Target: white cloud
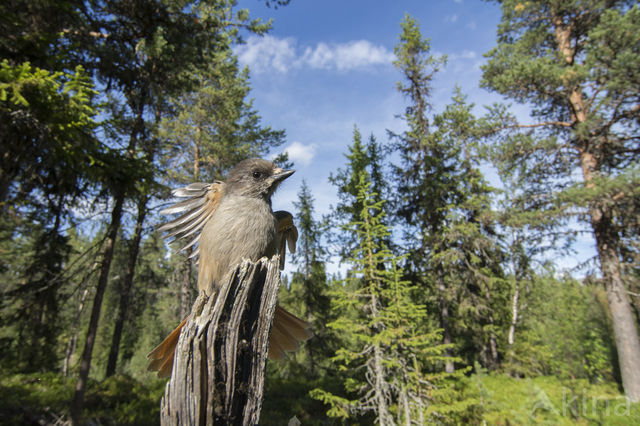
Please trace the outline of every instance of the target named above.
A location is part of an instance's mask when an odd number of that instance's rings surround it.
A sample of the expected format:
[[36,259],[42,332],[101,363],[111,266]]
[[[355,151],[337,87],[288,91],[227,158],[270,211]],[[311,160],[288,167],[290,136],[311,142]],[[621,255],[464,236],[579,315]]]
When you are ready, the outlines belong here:
[[314,157],[316,153],[316,145],[314,144],[305,145],[301,143],[296,141],[289,145],[284,151],[288,153],[289,159],[297,163],[300,163],[305,166],[310,164]]
[[395,59],[395,55],[382,46],[376,46],[366,40],[360,40],[341,44],[328,45],[324,43],[320,43],[314,48],[307,47],[302,57],[302,61],[313,68],[345,70],[350,70],[375,65],[379,65],[391,63]]
[[252,36],[248,39],[247,43],[236,48],[235,51],[241,64],[248,65],[254,72],[260,72],[272,68],[280,72],[286,72],[290,68],[295,65],[296,58],[295,49],[295,40],[291,38],[287,38],[281,39],[267,35],[262,37]]
[[314,47],[308,46],[303,49],[298,49],[296,40],[292,38],[280,38],[269,36],[260,37],[256,36],[251,36],[244,45],[238,46],[235,50],[241,64],[248,65],[253,72],[262,72],[271,69],[284,73],[294,68],[309,67],[315,69],[323,69],[345,71],[366,68],[371,66],[389,64],[395,59],[395,55],[383,46],[377,46],[366,40],[351,41],[344,43],[329,44],[321,42]]

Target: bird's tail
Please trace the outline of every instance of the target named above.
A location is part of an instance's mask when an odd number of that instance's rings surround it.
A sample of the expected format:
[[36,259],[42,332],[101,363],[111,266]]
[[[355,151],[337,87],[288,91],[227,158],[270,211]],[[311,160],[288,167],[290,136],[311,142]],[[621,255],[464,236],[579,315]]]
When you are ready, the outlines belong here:
[[[299,348],[299,342],[308,340],[312,335],[310,328],[310,324],[298,318],[281,307],[276,306],[272,329],[270,339],[268,355],[269,359],[275,360],[284,358],[285,352],[294,351]],[[178,327],[174,330],[154,349],[146,357],[151,360],[147,369],[150,371],[158,371],[157,375],[161,378],[170,376],[172,369],[175,351],[181,331],[188,318],[188,317],[182,321]]]
[[157,371],[158,377],[162,378],[170,376],[172,369],[175,351],[181,331],[189,317],[187,316],[180,324],[177,328],[172,331],[160,344],[147,355],[147,358],[151,360],[148,366],[148,371]]
[[279,306],[276,306],[274,318],[269,343],[269,350],[268,355],[269,359],[284,359],[285,352],[298,350],[299,342],[308,340],[312,335],[310,328],[310,324],[298,318]]

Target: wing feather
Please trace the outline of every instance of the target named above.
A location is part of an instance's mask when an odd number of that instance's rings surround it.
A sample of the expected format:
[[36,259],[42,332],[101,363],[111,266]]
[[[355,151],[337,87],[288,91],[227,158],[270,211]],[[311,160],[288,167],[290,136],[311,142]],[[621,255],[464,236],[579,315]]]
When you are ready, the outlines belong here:
[[288,246],[290,252],[295,254],[296,248],[296,244],[298,237],[298,231],[294,223],[292,214],[286,211],[275,211],[274,215],[277,221],[278,243],[278,252],[280,256],[280,269],[284,269],[286,254],[286,247]]
[[206,224],[217,208],[224,188],[224,182],[216,181],[212,183],[193,183],[185,187],[174,190],[172,193],[176,197],[187,198],[161,211],[165,215],[183,213],[179,217],[159,227],[157,231],[164,232],[168,232],[165,238],[173,238],[172,242],[189,237],[186,245],[180,249],[183,250],[196,246],[189,257],[192,258],[197,256],[199,252],[197,245],[201,235],[199,232]]

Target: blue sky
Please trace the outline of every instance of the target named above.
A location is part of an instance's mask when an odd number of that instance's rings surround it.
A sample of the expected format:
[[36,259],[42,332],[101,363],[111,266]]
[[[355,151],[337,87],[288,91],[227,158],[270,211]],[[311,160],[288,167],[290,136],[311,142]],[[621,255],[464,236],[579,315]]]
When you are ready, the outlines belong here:
[[[314,194],[316,214],[327,214],[337,201],[335,188],[328,182],[328,175],[344,165],[347,146],[351,143],[355,124],[366,139],[371,133],[382,143],[387,142],[387,130],[402,132],[405,124],[395,117],[404,111],[406,102],[396,90],[396,82],[402,78],[393,65],[393,50],[398,41],[401,21],[407,13],[419,22],[423,37],[430,38],[433,55],[447,55],[448,63],[434,80],[432,105],[437,113],[450,101],[456,83],[476,107],[476,114],[483,114],[484,106],[500,100],[500,96],[479,88],[483,55],[495,46],[497,26],[501,15],[497,4],[476,0],[401,0],[397,1],[333,0],[294,0],[287,6],[276,9],[265,7],[263,0],[240,0],[239,7],[249,9],[253,18],[274,19],[273,28],[265,37],[245,36],[246,43],[236,49],[241,64],[250,67],[253,103],[265,123],[287,132],[287,141],[283,148],[295,163],[297,171],[275,195],[274,208],[295,211],[293,204],[304,178]],[[579,257],[590,256],[594,250],[590,237],[578,242]],[[561,266],[570,266],[576,262],[569,258],[559,261]],[[526,109],[518,106],[518,115],[526,118]]]

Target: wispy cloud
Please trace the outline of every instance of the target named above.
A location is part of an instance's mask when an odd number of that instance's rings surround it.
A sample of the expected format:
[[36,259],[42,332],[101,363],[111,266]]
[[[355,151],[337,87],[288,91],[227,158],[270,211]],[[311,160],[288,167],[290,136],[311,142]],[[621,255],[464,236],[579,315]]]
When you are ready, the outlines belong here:
[[378,46],[366,40],[361,40],[330,44],[320,42],[314,46],[298,47],[295,38],[279,38],[271,36],[258,37],[253,36],[248,38],[247,43],[236,48],[236,53],[241,63],[248,66],[255,72],[262,72],[270,69],[284,73],[290,70],[305,67],[330,70],[347,71],[367,68],[372,66],[389,64],[396,58],[393,53],[383,46]]
[[331,69],[336,69],[341,71],[391,63],[395,59],[395,55],[382,46],[377,46],[366,40],[361,40],[340,44],[329,45],[324,43],[320,43],[314,48],[307,47],[302,57],[302,62],[314,68]]
[[478,57],[477,53],[473,51],[464,49],[466,50],[464,50],[460,52],[455,52],[448,55],[448,59],[453,61],[455,60],[474,59]]
[[445,22],[449,23],[453,23],[457,22],[458,18],[458,15],[456,14],[451,14],[453,15],[449,15],[445,16]]

